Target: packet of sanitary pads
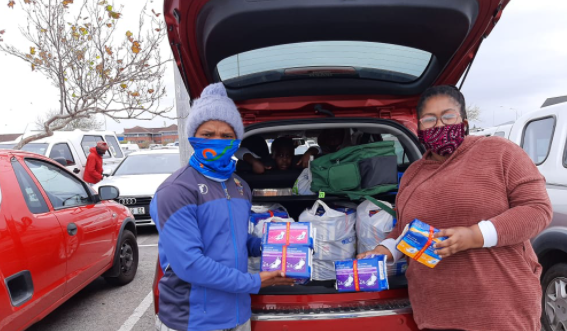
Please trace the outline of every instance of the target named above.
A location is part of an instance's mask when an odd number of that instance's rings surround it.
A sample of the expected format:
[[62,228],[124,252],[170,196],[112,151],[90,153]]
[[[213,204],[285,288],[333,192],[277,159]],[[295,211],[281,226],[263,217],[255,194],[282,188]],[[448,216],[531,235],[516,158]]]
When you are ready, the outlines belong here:
[[386,255],[377,255],[372,257],[357,260],[339,261],[335,262],[336,282],[336,287],[339,292],[359,292],[357,291],[373,292],[387,290],[389,287],[387,276]]
[[416,219],[406,226],[402,234],[398,240],[397,249],[409,257],[431,268],[435,267],[441,259],[441,257],[434,253],[433,244],[447,239],[447,237],[433,238],[435,233],[439,232],[439,230],[417,219]]
[[262,242],[263,245],[287,245],[304,246],[313,248],[313,229],[310,223],[306,222],[285,223],[281,222],[275,222],[273,223],[266,223],[265,231]]
[[310,280],[312,271],[312,249],[305,246],[295,246],[263,245],[262,250],[261,271],[276,271],[281,270],[285,275],[287,277],[296,279],[296,283],[301,283]]

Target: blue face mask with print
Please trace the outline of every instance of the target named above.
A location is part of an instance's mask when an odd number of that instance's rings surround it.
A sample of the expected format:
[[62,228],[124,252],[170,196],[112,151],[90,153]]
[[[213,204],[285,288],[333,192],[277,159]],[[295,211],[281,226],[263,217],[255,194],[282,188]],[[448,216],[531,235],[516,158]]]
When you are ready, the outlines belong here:
[[192,167],[208,178],[219,182],[223,182],[230,178],[236,167],[236,161],[232,157],[238,149],[240,145],[241,140],[219,139],[209,139],[192,137],[188,139],[195,152],[189,162]]

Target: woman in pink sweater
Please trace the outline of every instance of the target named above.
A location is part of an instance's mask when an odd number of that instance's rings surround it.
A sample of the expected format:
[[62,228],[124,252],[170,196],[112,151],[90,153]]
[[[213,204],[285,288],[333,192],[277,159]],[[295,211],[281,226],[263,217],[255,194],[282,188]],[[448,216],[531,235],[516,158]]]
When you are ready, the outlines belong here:
[[433,330],[500,331],[539,331],[542,295],[540,284],[541,267],[529,241],[546,227],[551,220],[552,212],[543,177],[526,153],[518,146],[504,138],[467,136],[468,130],[464,97],[455,87],[439,86],[428,89],[418,103],[419,137],[427,150],[422,159],[413,163],[403,175],[396,203],[399,221],[389,237],[372,251],[361,254],[386,254],[391,262],[403,256],[395,247],[396,240],[406,225],[416,218],[442,230],[438,235],[449,237],[435,248],[443,259],[433,270],[412,260],[407,271],[408,288],[415,319],[420,329]]

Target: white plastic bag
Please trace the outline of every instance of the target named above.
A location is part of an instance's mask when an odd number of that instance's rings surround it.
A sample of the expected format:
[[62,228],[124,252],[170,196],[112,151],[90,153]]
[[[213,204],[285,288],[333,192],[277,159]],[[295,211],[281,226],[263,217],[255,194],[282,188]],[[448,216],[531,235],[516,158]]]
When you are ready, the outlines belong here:
[[308,167],[302,171],[300,175],[296,181],[291,192],[295,195],[316,195],[311,191],[312,175],[310,167],[312,159],[313,161],[313,156],[311,156]]
[[[366,200],[357,207],[356,220],[356,233],[358,242],[357,245],[358,253],[363,253],[372,250],[389,235],[393,228],[393,217],[387,212],[370,201]],[[380,201],[385,205],[392,208],[391,204],[384,201]]]
[[333,209],[326,205],[323,201],[317,200],[311,209],[305,210],[299,217],[299,222],[311,222],[314,228],[315,234],[313,272],[313,279],[318,280],[331,280],[335,278],[334,262],[355,257],[356,249],[355,245],[356,241],[356,235],[354,227],[356,220],[356,213],[355,209],[350,207]]
[[[293,222],[295,221],[291,218],[269,217],[271,218],[261,220],[254,226],[252,226],[251,234],[256,237],[261,238],[263,237],[265,230],[265,224],[271,222]],[[252,257],[252,256],[248,258],[248,273],[259,273],[261,266],[261,257]]]
[[275,216],[283,217],[282,216],[284,213],[287,217],[289,214],[284,206],[278,203],[274,203],[270,204],[256,204],[251,206],[251,212],[248,233],[252,234],[254,230],[255,225],[259,223],[257,222],[262,219],[266,219]]

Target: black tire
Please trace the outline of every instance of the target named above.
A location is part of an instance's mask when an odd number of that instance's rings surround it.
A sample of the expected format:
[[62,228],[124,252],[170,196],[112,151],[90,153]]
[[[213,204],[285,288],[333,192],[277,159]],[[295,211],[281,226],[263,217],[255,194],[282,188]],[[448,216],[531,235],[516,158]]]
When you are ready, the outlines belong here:
[[554,265],[546,271],[542,278],[542,315],[541,319],[543,330],[548,331],[567,331],[562,325],[567,325],[567,297],[560,297],[557,292],[560,291],[567,292],[567,263],[559,263]]
[[117,286],[122,286],[131,282],[135,277],[137,270],[139,256],[138,251],[138,247],[135,235],[130,230],[124,230],[122,237],[121,236],[119,247],[120,251],[117,260],[113,262],[119,265],[119,275],[116,277],[105,277],[105,279],[109,284]]

